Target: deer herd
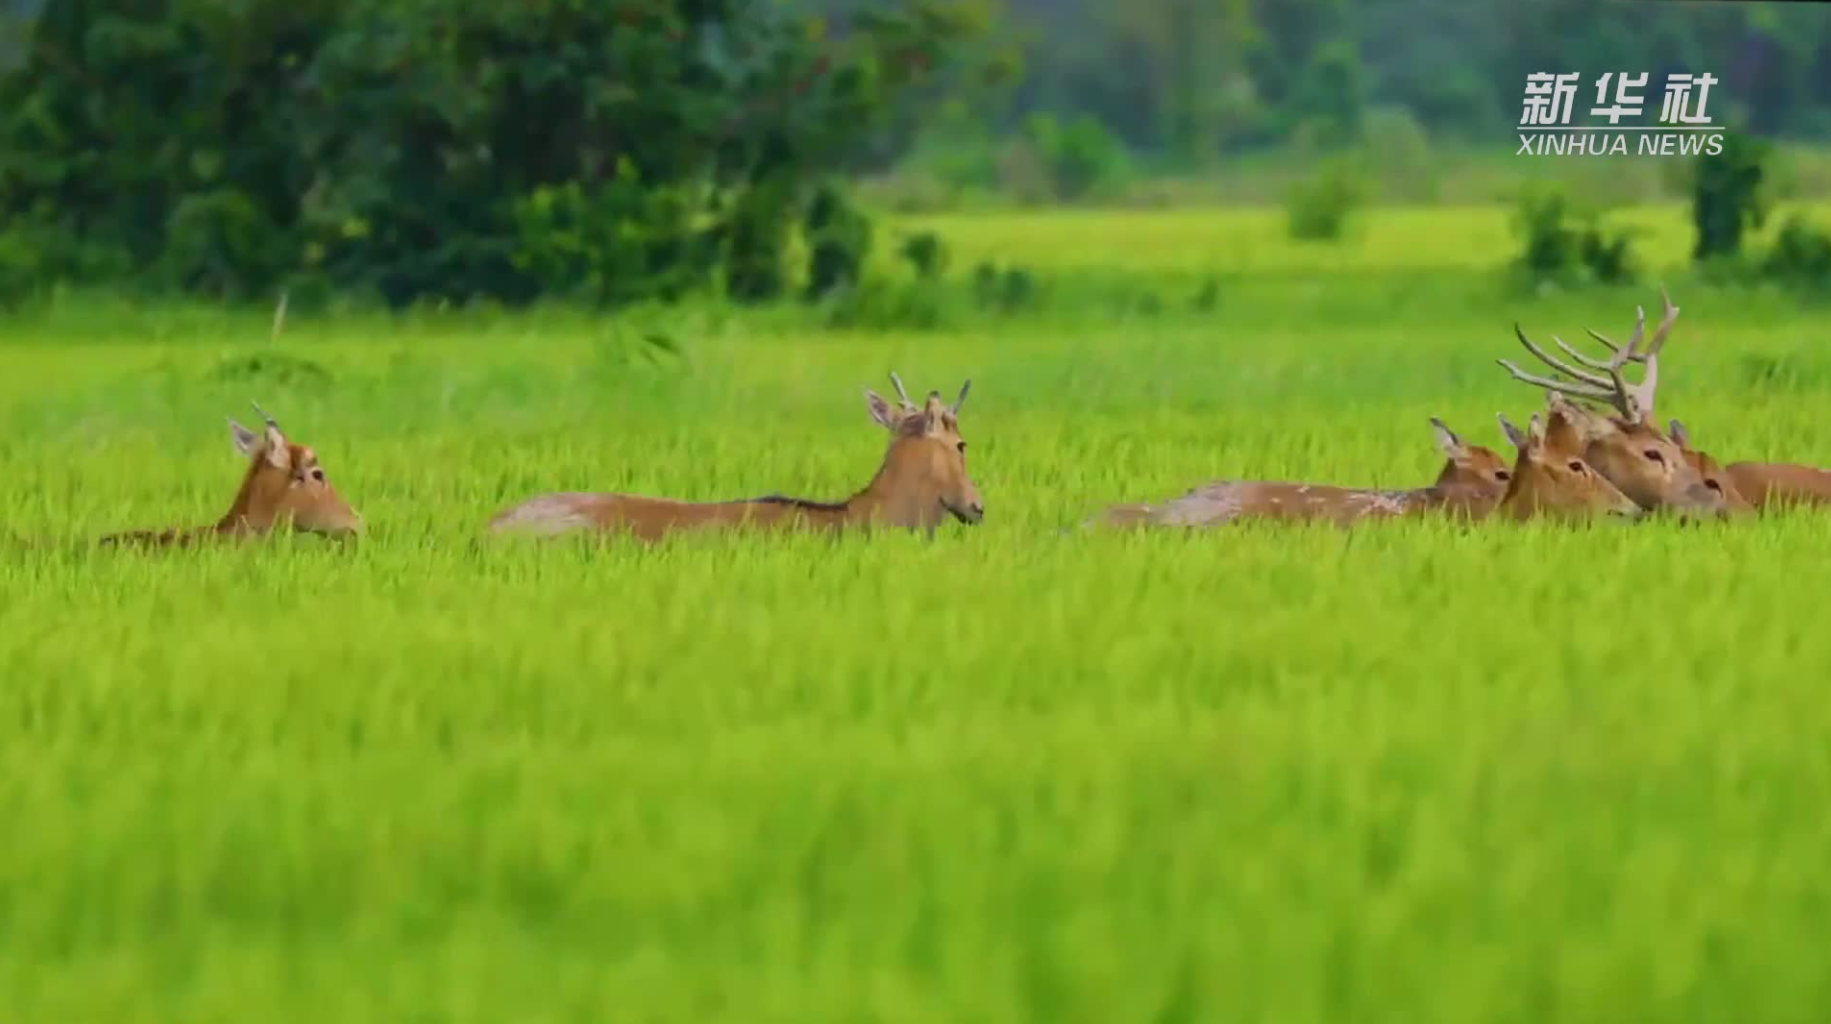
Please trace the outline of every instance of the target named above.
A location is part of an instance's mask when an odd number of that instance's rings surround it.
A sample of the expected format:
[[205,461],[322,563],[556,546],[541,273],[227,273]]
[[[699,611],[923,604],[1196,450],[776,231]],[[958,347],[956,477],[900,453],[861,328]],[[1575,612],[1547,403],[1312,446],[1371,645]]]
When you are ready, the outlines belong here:
[[[1395,490],[1262,481],[1215,481],[1158,504],[1116,504],[1083,525],[1119,528],[1205,527],[1250,520],[1321,521],[1347,525],[1364,520],[1432,516],[1472,520],[1585,519],[1670,513],[1684,520],[1727,517],[1798,504],[1831,504],[1831,471],[1797,464],[1738,462],[1725,465],[1692,446],[1688,430],[1675,418],[1663,431],[1654,419],[1659,357],[1679,312],[1661,288],[1662,318],[1648,339],[1643,309],[1625,346],[1589,331],[1611,354],[1607,359],[1587,356],[1553,336],[1565,359],[1551,354],[1515,327],[1519,342],[1554,374],[1537,376],[1504,359],[1498,361],[1514,379],[1545,391],[1547,405],[1520,428],[1500,414],[1498,423],[1516,452],[1510,463],[1493,450],[1466,442],[1439,419],[1429,421],[1446,462],[1429,486]],[[841,501],[825,502],[776,495],[721,502],[695,502],[616,493],[557,492],[529,498],[490,519],[488,532],[550,535],[588,531],[620,532],[648,542],[686,530],[733,527],[780,531],[891,527],[934,532],[948,517],[970,525],[982,521],[985,506],[968,473],[958,418],[970,380],[950,405],[933,391],[917,406],[893,372],[896,406],[872,390],[865,391],[870,417],[890,434],[878,471],[863,488]],[[265,424],[259,433],[229,420],[234,446],[249,461],[233,501],[221,518],[209,526],[112,534],[101,540],[105,545],[187,546],[204,540],[250,538],[285,529],[342,538],[361,533],[364,521],[335,490],[312,448],[289,440],[274,419],[255,407]],[[1631,363],[1641,367],[1641,382],[1631,385],[1623,374]]]

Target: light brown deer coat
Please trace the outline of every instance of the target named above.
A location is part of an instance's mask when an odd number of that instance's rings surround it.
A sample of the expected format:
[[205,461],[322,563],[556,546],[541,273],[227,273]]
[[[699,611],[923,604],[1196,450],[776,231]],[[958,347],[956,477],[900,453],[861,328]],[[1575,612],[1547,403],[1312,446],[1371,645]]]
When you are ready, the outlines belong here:
[[362,532],[362,518],[345,502],[330,483],[316,454],[311,447],[290,442],[273,419],[261,412],[265,428],[258,434],[229,419],[234,448],[248,459],[247,469],[229,509],[214,523],[197,527],[119,532],[102,537],[98,542],[105,546],[187,547],[203,541],[263,536],[278,528],[342,538]]
[[972,525],[983,521],[984,504],[966,469],[966,443],[960,433],[956,416],[970,386],[969,380],[952,406],[944,405],[938,392],[931,392],[919,410],[905,400],[902,414],[896,414],[874,393],[866,392],[873,418],[892,431],[892,438],[879,469],[866,486],[841,502],[821,502],[775,495],[727,502],[696,502],[614,493],[563,492],[538,496],[507,509],[489,521],[491,533],[527,533],[547,535],[589,530],[625,533],[650,542],[681,531],[718,528],[836,531],[875,525],[933,532],[948,517]]
[[1152,526],[1208,527],[1249,520],[1326,521],[1345,526],[1368,519],[1438,514],[1466,518],[1481,518],[1490,512],[1506,490],[1511,470],[1500,455],[1484,446],[1466,444],[1437,417],[1430,420],[1438,447],[1446,459],[1435,481],[1429,486],[1409,489],[1374,489],[1269,481],[1219,481],[1195,488],[1179,497],[1157,504],[1130,503],[1111,506],[1089,525],[1129,528]]

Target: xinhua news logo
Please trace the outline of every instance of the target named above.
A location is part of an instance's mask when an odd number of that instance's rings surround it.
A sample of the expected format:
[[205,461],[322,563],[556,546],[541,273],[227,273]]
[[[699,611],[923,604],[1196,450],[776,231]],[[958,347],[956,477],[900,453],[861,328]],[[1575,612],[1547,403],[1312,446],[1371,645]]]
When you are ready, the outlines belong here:
[[1588,108],[1589,123],[1571,124],[1577,106],[1581,73],[1540,73],[1527,75],[1517,155],[1544,156],[1590,155],[1695,156],[1701,154],[1717,155],[1722,151],[1723,128],[1713,123],[1707,112],[1711,87],[1720,81],[1712,74],[1677,73],[1666,76],[1656,124],[1636,124],[1648,106],[1646,95],[1649,74],[1603,73],[1594,80],[1594,105]]

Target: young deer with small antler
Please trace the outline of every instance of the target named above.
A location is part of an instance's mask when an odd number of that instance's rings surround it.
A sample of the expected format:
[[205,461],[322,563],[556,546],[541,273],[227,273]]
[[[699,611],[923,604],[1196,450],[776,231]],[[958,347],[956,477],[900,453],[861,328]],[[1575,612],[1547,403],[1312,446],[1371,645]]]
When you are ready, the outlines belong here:
[[1487,447],[1467,444],[1435,416],[1430,421],[1438,447],[1446,459],[1435,481],[1428,487],[1408,489],[1360,489],[1326,485],[1254,481],[1225,481],[1208,484],[1159,505],[1125,504],[1111,506],[1089,525],[1124,527],[1161,526],[1211,526],[1252,519],[1291,521],[1329,521],[1342,526],[1369,519],[1440,514],[1465,518],[1480,518],[1491,512],[1506,490],[1511,473],[1504,459]]
[[908,401],[900,380],[892,374],[903,408],[895,411],[877,394],[867,391],[867,402],[873,419],[893,433],[881,466],[866,487],[841,502],[819,502],[776,495],[724,502],[692,502],[624,494],[565,492],[534,497],[500,513],[488,524],[491,533],[523,532],[548,535],[585,530],[625,532],[647,542],[684,530],[742,526],[770,530],[840,530],[877,524],[933,532],[949,516],[969,525],[982,521],[985,506],[965,467],[966,444],[959,431],[957,415],[971,385],[966,381],[953,405],[944,405],[938,392],[930,392],[921,408]]
[[234,539],[265,535],[281,528],[341,538],[362,532],[362,518],[337,494],[312,448],[289,441],[273,418],[254,405],[265,426],[259,435],[229,418],[234,448],[250,461],[230,509],[213,524],[197,527],[122,532],[105,536],[98,542],[105,546],[134,545],[161,547],[184,547],[211,539]]
[[1509,485],[1494,514],[1499,518],[1517,520],[1540,518],[1576,520],[1604,515],[1638,519],[1646,510],[1583,460],[1586,446],[1583,436],[1568,408],[1553,409],[1542,422],[1538,412],[1531,415],[1527,430],[1522,432],[1502,415],[1498,417],[1501,427],[1518,451]]
[[[1584,440],[1583,460],[1649,512],[1668,508],[1684,515],[1725,516],[1732,510],[1721,479],[1706,478],[1676,442],[1662,433],[1652,420],[1657,384],[1657,358],[1679,313],[1662,287],[1663,318],[1643,352],[1637,351],[1645,336],[1645,309],[1637,307],[1635,331],[1626,346],[1619,346],[1594,330],[1588,332],[1615,353],[1606,363],[1580,354],[1555,335],[1552,341],[1583,368],[1556,358],[1531,340],[1516,322],[1516,337],[1526,349],[1568,380],[1528,374],[1506,358],[1497,361],[1518,381],[1548,389],[1552,412],[1560,412]],[[1614,408],[1614,416],[1587,411],[1564,399],[1568,395],[1606,401]],[[1646,368],[1640,384],[1628,384],[1621,371],[1627,362],[1642,362]]]

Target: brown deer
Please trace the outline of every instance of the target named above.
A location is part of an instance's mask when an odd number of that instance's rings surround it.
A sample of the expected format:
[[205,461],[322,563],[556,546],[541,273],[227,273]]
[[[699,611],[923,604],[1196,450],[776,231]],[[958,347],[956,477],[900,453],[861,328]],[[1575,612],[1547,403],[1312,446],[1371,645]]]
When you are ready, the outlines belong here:
[[538,496],[505,510],[489,522],[490,533],[523,532],[548,535],[587,530],[630,533],[642,541],[654,541],[678,531],[741,526],[769,530],[840,530],[877,525],[922,530],[931,535],[948,516],[970,525],[982,522],[985,506],[967,471],[964,441],[956,419],[971,386],[968,380],[952,405],[944,405],[938,392],[930,392],[923,407],[914,407],[893,375],[904,408],[893,411],[883,399],[868,391],[867,402],[873,418],[892,432],[892,439],[877,473],[863,489],[840,502],[819,502],[776,495],[723,502],[693,502],[623,494],[566,492]]
[[1475,519],[1490,513],[1506,491],[1511,472],[1504,458],[1489,448],[1464,443],[1440,418],[1430,418],[1437,445],[1446,460],[1434,482],[1427,487],[1407,489],[1360,489],[1326,485],[1254,481],[1222,481],[1199,487],[1160,505],[1123,504],[1110,507],[1089,525],[1120,527],[1166,526],[1203,527],[1251,519],[1287,521],[1327,521],[1344,526],[1367,519],[1438,514]]
[[1565,408],[1553,409],[1542,422],[1539,413],[1534,411],[1524,432],[1500,415],[1501,427],[1518,451],[1509,484],[1493,515],[1499,518],[1520,521],[1537,518],[1571,521],[1602,515],[1639,519],[1646,510],[1583,460],[1587,445],[1577,423]]
[[[1721,517],[1731,513],[1721,479],[1707,481],[1677,443],[1661,432],[1651,419],[1657,384],[1657,357],[1679,312],[1661,287],[1664,316],[1643,353],[1637,351],[1645,335],[1645,312],[1639,307],[1633,335],[1626,346],[1619,346],[1594,330],[1588,332],[1611,349],[1614,357],[1605,362],[1581,355],[1555,335],[1553,341],[1585,369],[1570,365],[1545,351],[1515,325],[1516,338],[1530,352],[1568,380],[1527,374],[1508,359],[1497,360],[1517,381],[1548,389],[1553,413],[1561,413],[1584,440],[1583,460],[1648,511],[1671,509],[1685,516]],[[1590,412],[1565,399],[1565,394],[1603,400],[1613,406],[1613,416]],[[1621,373],[1625,363],[1641,362],[1646,367],[1641,384],[1629,384]]]
[[235,449],[249,460],[243,480],[228,511],[213,524],[198,527],[121,532],[102,537],[98,542],[105,546],[132,545],[159,547],[186,547],[202,541],[262,536],[283,528],[339,538],[359,534],[364,526],[361,518],[336,492],[312,448],[289,441],[274,419],[255,405],[255,410],[264,420],[264,430],[257,434],[230,418],[229,424]]
[[1831,506],[1831,471],[1807,465],[1759,462],[1736,462],[1723,467],[1712,456],[1691,447],[1689,433],[1680,420],[1672,419],[1668,433],[1686,452],[1703,473],[1716,475],[1731,485],[1726,491],[1741,508],[1759,510],[1797,505]]

